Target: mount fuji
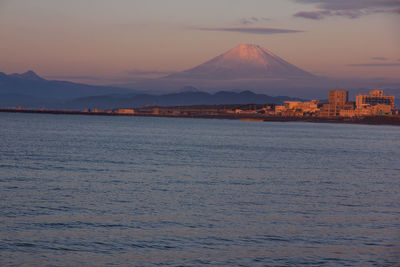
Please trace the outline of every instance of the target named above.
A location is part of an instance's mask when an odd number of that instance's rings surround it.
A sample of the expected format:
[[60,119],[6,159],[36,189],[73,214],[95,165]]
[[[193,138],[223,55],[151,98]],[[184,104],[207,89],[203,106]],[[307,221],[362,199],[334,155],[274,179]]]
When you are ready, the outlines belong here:
[[[266,93],[277,96],[284,95],[290,95],[298,97],[309,97],[321,92],[320,88],[331,88],[334,84],[329,84],[325,78],[316,76],[288,62],[266,49],[258,45],[250,44],[241,44],[226,52],[204,63],[190,69],[174,73],[161,78],[144,80],[129,84],[121,85],[125,87],[138,88],[151,92],[161,93],[175,92],[188,87],[193,87],[206,92],[215,92],[223,90],[228,91],[238,91],[249,90],[259,93]],[[321,94],[322,97],[326,92]]]
[[214,58],[198,66],[188,70],[170,75],[166,78],[203,79],[230,80],[245,79],[261,79],[265,78],[269,79],[274,78],[284,79],[289,78],[311,78],[316,76],[299,68],[284,60],[261,46],[249,44],[241,44],[225,53]]

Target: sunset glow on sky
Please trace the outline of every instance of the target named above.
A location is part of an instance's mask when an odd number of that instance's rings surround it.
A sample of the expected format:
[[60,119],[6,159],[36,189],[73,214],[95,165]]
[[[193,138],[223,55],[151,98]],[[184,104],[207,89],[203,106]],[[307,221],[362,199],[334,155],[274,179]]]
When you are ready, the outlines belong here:
[[127,81],[131,78],[161,76],[168,73],[194,67],[242,43],[258,44],[303,69],[318,75],[334,77],[371,77],[400,78],[400,0],[341,0],[335,1],[319,0],[161,0],[132,1],[126,0],[70,0],[66,1],[40,0],[0,0],[0,71],[7,73],[22,72],[32,69],[45,78],[78,81],[96,84],[116,83],[120,81]]

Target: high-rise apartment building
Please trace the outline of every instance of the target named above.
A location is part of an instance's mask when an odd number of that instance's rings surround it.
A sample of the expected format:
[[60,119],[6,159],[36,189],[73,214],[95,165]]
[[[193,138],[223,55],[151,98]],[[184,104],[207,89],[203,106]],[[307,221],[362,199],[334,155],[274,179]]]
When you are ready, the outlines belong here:
[[381,104],[382,105],[389,105],[393,110],[395,104],[393,95],[388,96],[383,94],[383,90],[373,90],[375,91],[370,91],[369,95],[364,95],[360,94],[356,96],[356,104],[357,108],[362,108],[369,105],[369,106],[373,106]]
[[325,106],[325,112],[327,116],[332,117],[339,116],[340,114],[340,110],[342,110],[348,101],[348,92],[344,90],[334,90],[329,92],[329,104]]

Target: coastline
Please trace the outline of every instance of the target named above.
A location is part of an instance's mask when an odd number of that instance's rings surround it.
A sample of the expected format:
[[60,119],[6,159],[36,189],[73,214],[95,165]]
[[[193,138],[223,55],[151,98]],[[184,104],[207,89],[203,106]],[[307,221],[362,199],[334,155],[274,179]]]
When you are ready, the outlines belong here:
[[128,116],[151,117],[187,118],[221,119],[225,119],[260,122],[300,122],[323,123],[337,123],[356,124],[379,125],[391,125],[400,126],[400,115],[382,116],[368,116],[351,118],[345,117],[325,117],[303,116],[269,116],[254,114],[191,114],[187,115],[181,114],[177,115],[167,114],[159,114],[143,113],[137,112],[133,114],[123,114],[104,112],[100,111],[96,112],[80,111],[56,110],[46,110],[24,109],[0,109],[0,112],[5,113],[31,113],[42,114],[65,115],[78,115],[101,116]]

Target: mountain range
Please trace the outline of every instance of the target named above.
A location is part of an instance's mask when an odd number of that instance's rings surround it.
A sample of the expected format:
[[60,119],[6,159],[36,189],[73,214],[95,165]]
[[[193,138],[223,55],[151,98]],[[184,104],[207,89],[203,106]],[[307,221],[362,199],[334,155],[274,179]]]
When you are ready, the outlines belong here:
[[193,87],[185,87],[184,91],[159,95],[154,95],[122,88],[99,86],[95,86],[59,81],[48,81],[32,71],[20,74],[13,74],[7,75],[3,73],[0,74],[0,108],[15,108],[21,106],[25,108],[37,109],[39,108],[73,110],[81,110],[90,108],[107,109],[119,108],[123,107],[130,108],[136,108],[148,105],[157,106],[207,105],[224,104],[245,104],[252,103],[256,104],[271,103],[279,104],[287,100],[296,100],[298,99],[282,96],[274,97],[262,94],[256,94],[250,91],[236,92],[227,92],[221,91],[213,94],[200,91]]
[[39,76],[31,70],[21,74],[16,73],[8,75],[4,73],[0,72],[0,95],[10,95],[36,98],[57,99],[63,99],[97,95],[101,95],[113,93],[117,93],[121,94],[126,93],[137,93],[137,91],[131,89],[109,86],[98,86],[76,83],[65,81],[51,80],[47,80]]
[[[339,85],[341,89],[349,90],[351,96],[363,89],[382,87],[382,81],[365,80],[361,82],[352,80],[342,80],[320,77],[299,68],[276,55],[270,51],[257,45],[242,44],[202,64],[184,71],[171,74],[161,78],[142,80],[133,84],[122,84],[111,86],[101,86],[53,80],[47,80],[30,71],[20,74],[16,73],[8,75],[0,71],[0,107],[12,107],[21,106],[35,108],[42,107],[63,108],[67,109],[74,108],[96,107],[100,108],[129,107],[137,107],[145,105],[183,105],[208,104],[280,103],[293,97],[315,99],[326,99],[328,92]],[[396,97],[400,97],[400,83],[387,84]],[[292,97],[280,97],[286,95]]]
[[174,106],[197,105],[239,104],[281,104],[285,101],[301,101],[302,99],[283,96],[274,97],[262,94],[257,94],[250,91],[234,92],[221,91],[214,93],[187,91],[186,92],[182,92],[159,95],[142,94],[134,95],[111,95],[86,97],[75,99],[58,104],[58,106],[64,107],[64,109],[70,109],[81,110],[87,108],[110,109],[121,107],[124,108],[136,108],[146,106]]
[[[230,104],[261,103],[281,103],[294,98],[278,96],[273,97],[263,94],[255,94],[245,88],[254,81],[263,81],[268,78],[271,83],[282,80],[294,79],[298,81],[306,79],[313,79],[315,76],[291,64],[258,45],[240,45],[225,53],[194,68],[178,73],[172,74],[160,79],[153,79],[133,86],[143,91],[117,86],[98,86],[62,81],[47,80],[30,71],[20,74],[15,73],[8,75],[0,72],[0,107],[10,107],[21,106],[34,108],[45,107],[72,109],[79,109],[91,107],[103,108],[130,107],[137,107],[145,105],[157,105],[161,106],[172,105]],[[211,81],[214,93],[201,92],[192,84],[196,84],[202,87]],[[220,91],[226,88],[224,84],[228,81],[234,81],[235,87],[228,87],[229,91],[235,88],[235,92]],[[279,91],[274,93],[279,96]]]

